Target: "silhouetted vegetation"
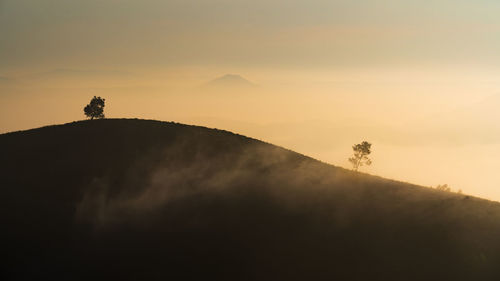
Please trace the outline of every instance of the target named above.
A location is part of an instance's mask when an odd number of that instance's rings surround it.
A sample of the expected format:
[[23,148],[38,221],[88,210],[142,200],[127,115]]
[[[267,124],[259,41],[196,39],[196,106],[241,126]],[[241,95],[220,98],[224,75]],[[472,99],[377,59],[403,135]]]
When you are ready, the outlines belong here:
[[[0,170],[2,238],[0,244],[4,261],[0,266],[2,280],[305,280],[385,280],[482,280],[500,280],[500,204],[492,202],[357,173],[322,163],[294,152],[229,132],[179,124],[152,121],[103,119],[0,135]],[[100,138],[87,138],[96,134]]]
[[84,112],[86,116],[92,120],[95,118],[96,119],[101,119],[105,117],[104,113],[105,101],[103,98],[94,96],[91,100],[89,104],[84,107]]
[[368,155],[371,154],[371,146],[372,144],[365,141],[362,142],[362,143],[354,145],[352,148],[354,152],[354,155],[348,160],[351,162],[354,171],[358,171],[359,167],[363,166],[364,165],[371,165],[372,162],[370,158],[368,158]]
[[446,184],[442,184],[444,185],[437,185],[436,188],[437,190],[449,192],[451,191],[451,188]]
[[[437,185],[435,188],[436,190],[448,192],[452,192],[452,191],[451,187],[447,184],[442,184],[444,185]],[[458,189],[456,192],[459,194],[462,194],[463,193],[461,189]]]

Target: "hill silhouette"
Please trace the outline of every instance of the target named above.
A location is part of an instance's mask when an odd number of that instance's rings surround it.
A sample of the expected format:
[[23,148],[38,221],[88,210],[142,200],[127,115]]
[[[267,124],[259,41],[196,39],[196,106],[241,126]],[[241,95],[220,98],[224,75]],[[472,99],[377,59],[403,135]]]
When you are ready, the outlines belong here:
[[485,200],[356,173],[325,164],[297,153],[256,140],[225,131],[158,121],[107,119],[72,123],[0,135],[1,161],[1,209],[2,233],[1,246],[3,255],[2,280],[33,280],[43,278],[54,280],[325,280],[500,280],[500,204]]

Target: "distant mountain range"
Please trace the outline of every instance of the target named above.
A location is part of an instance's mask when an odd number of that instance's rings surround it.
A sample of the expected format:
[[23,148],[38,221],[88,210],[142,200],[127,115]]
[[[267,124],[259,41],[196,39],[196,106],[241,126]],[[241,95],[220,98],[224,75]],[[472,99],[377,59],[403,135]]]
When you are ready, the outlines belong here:
[[124,77],[133,76],[133,74],[125,71],[109,70],[87,69],[75,69],[63,68],[55,69],[43,72],[35,73],[27,75],[23,78],[39,80],[40,79],[81,79],[92,78],[119,77]]

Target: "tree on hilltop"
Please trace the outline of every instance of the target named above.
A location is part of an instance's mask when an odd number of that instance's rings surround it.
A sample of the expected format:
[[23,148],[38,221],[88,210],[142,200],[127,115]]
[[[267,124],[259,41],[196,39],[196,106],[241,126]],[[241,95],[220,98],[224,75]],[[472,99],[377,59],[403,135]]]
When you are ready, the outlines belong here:
[[94,96],[91,100],[89,104],[84,107],[84,114],[89,118],[92,120],[95,118],[97,119],[101,119],[105,117],[104,113],[105,101],[103,98]]

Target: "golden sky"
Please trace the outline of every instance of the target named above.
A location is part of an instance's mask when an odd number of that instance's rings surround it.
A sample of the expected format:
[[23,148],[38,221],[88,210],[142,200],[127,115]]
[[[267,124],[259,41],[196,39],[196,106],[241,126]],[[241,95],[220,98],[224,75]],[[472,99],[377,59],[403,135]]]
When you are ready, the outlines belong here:
[[[500,2],[495,0],[378,1],[216,0],[0,0],[0,102],[3,106],[0,116],[0,132],[4,132],[83,119],[83,107],[95,94],[107,98],[106,113],[108,117],[131,117],[170,120],[226,129],[281,145],[336,165],[347,167],[351,144],[365,140],[373,142],[374,165],[364,171],[387,177],[430,186],[447,183],[456,190],[500,201],[500,174],[495,172],[500,149],[500,54]],[[206,82],[229,73],[239,75],[257,85],[251,89],[234,85],[225,89],[207,89]]]

